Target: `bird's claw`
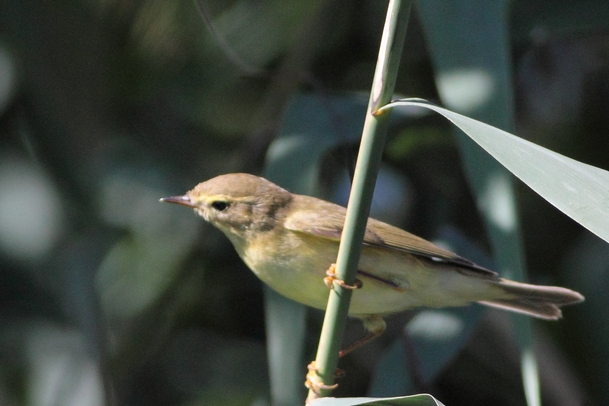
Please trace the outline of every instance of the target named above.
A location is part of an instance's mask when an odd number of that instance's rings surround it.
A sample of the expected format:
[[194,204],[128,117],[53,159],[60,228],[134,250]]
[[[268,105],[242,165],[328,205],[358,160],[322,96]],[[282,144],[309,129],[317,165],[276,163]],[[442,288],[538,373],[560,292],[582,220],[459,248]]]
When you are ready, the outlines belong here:
[[[339,384],[327,385],[322,382],[317,370],[315,361],[312,361],[307,367],[308,371],[305,382],[305,387],[313,391],[318,396],[322,390],[333,390],[337,388]],[[341,378],[345,376],[344,370],[337,368],[334,375],[335,378]]]
[[353,290],[360,289],[363,285],[361,281],[356,278],[353,285],[349,285],[344,282],[344,280],[338,279],[336,276],[336,264],[332,263],[330,267],[326,272],[326,277],[324,278],[324,282],[329,289],[334,289],[334,283],[346,289]]

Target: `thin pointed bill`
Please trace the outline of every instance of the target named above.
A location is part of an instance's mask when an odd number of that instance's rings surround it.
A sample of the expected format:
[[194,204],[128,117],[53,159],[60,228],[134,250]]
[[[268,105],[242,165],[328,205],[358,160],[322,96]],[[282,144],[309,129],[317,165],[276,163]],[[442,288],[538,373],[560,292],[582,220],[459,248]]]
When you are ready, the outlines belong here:
[[187,194],[182,196],[177,196],[165,197],[160,199],[161,202],[167,202],[181,205],[186,206],[191,208],[195,208],[196,206],[190,199]]

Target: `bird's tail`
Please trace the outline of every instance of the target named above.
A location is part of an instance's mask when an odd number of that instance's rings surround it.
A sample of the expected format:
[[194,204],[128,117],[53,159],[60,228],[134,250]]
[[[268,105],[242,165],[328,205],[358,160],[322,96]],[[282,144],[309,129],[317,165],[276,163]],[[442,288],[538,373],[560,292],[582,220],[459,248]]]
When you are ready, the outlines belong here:
[[485,301],[481,301],[478,303],[498,308],[528,315],[543,319],[552,320],[556,320],[562,317],[560,306],[582,302],[585,298],[577,292],[561,287],[532,285],[513,281],[501,278],[498,282],[499,287],[507,294],[505,298],[496,299]]

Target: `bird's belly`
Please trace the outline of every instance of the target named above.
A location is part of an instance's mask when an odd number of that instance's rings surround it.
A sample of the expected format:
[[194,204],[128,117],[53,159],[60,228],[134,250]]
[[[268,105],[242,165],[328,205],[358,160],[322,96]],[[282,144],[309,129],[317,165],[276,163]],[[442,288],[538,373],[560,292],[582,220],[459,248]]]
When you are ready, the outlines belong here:
[[[358,278],[363,282],[363,288],[353,291],[349,314],[355,316],[396,313],[414,307],[425,306],[432,307],[459,306],[480,300],[490,300],[496,293],[494,287],[485,279],[468,276],[458,272],[452,267],[431,262],[400,251],[364,246],[360,258]],[[325,309],[330,292],[324,282],[325,272],[337,259],[338,242],[299,239],[297,244],[282,249],[274,255],[256,255],[260,250],[256,249],[240,252],[241,257],[255,274],[264,282],[279,293],[293,300],[315,308]]]

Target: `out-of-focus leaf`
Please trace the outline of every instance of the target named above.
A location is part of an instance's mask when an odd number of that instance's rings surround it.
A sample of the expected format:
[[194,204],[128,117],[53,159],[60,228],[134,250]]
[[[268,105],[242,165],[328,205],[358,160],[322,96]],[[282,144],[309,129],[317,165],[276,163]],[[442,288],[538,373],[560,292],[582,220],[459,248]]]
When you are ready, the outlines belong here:
[[[103,216],[109,223],[126,229],[130,232],[117,241],[104,258],[95,276],[97,290],[102,308],[107,315],[122,318],[135,316],[147,308],[157,300],[177,276],[180,270],[178,265],[188,253],[197,235],[199,225],[197,221],[193,221],[192,214],[185,210],[176,211],[165,205],[158,204],[158,197],[169,194],[125,176],[111,176],[102,177],[98,201]],[[131,204],[123,204],[127,200]]]
[[305,371],[302,361],[305,334],[306,307],[301,304],[285,298],[265,285],[264,289],[265,303],[265,317],[267,341],[267,357],[269,366],[270,386],[272,404],[278,406],[295,404],[304,397],[303,375]]
[[[382,357],[376,367],[369,392],[369,396],[394,396],[416,392],[416,386],[412,374],[412,366],[416,365],[418,376],[424,382],[429,382],[449,364],[458,352],[470,338],[483,312],[483,306],[475,306],[437,310],[426,309],[417,314],[405,328],[408,344],[403,340],[396,340]],[[492,268],[489,258],[456,230],[449,228],[444,228],[439,236],[441,244],[485,267]],[[410,355],[406,351],[406,344],[411,348]]]
[[323,156],[329,149],[341,143],[354,142],[358,140],[361,135],[366,109],[367,100],[363,97],[353,95],[342,97],[323,98],[309,95],[300,95],[292,100],[287,109],[281,124],[279,135],[268,150],[265,177],[295,193],[308,194],[313,194],[318,179],[320,163]]
[[[609,388],[606,377],[609,376],[609,347],[606,342],[609,335],[609,318],[598,316],[606,313],[609,302],[609,280],[607,276],[609,272],[609,245],[604,241],[591,234],[585,233],[567,250],[561,269],[561,279],[570,287],[586,294],[586,301],[585,306],[577,306],[568,310],[569,314],[564,320],[576,329],[569,337],[570,352],[575,355],[576,362],[587,371],[586,386],[593,389],[597,394],[598,404],[604,404],[609,397]],[[573,345],[578,342],[585,342],[585,345]]]
[[391,103],[382,109],[387,109],[400,106],[412,106],[428,108],[441,114],[452,122],[527,185],[564,213],[601,238],[609,242],[609,172],[604,170],[569,158],[492,126],[418,99],[403,99]]
[[[342,138],[337,131],[344,131],[345,136],[352,139],[360,134],[366,107],[365,100],[361,103],[348,99],[335,99],[331,101],[312,96],[301,96],[294,99],[287,109],[277,138],[271,145],[267,154],[264,176],[268,179],[295,193],[314,194],[318,178],[321,159],[328,150],[336,145]],[[271,387],[272,403],[278,405],[299,404],[304,396],[303,384],[305,371],[303,367],[302,350],[304,345],[306,312],[304,306],[281,296],[265,287],[266,326]],[[336,122],[345,122],[350,124],[338,130]]]
[[[335,95],[323,97],[312,95],[298,95],[289,104],[283,117],[277,139],[272,143],[268,151],[265,177],[295,193],[312,194],[319,175],[319,167],[321,159],[328,150],[338,145],[352,143],[358,143],[361,136],[368,100],[367,95],[354,93],[346,95]],[[425,109],[398,112],[392,115],[392,123],[426,115]]]
[[[468,340],[477,324],[483,309],[479,306],[441,310],[424,310],[420,312],[410,321],[405,330],[409,337],[402,340],[396,340],[383,355],[376,368],[369,394],[373,396],[380,394],[391,396],[399,394],[412,393],[416,391],[415,377],[412,376],[412,365],[416,363],[417,371],[425,382],[429,382],[449,363]],[[414,360],[409,356],[415,352]],[[411,352],[406,351],[407,346],[411,348]]]
[[[514,97],[511,77],[512,71],[511,51],[509,33],[509,16],[510,2],[506,0],[487,1],[483,0],[429,0],[419,3],[422,20],[431,53],[436,85],[443,104],[453,110],[506,130],[514,129]],[[474,143],[455,129],[464,168],[486,228],[498,271],[505,277],[521,280],[526,280],[526,270],[512,177],[499,163],[476,147]],[[520,316],[513,316],[514,332],[522,352],[521,360],[524,387],[528,406],[537,406],[541,404],[538,376],[534,357],[529,356],[533,350],[531,320]]]
[[512,13],[511,20],[519,22],[512,25],[512,34],[515,39],[530,42],[533,31],[541,32],[548,38],[577,36],[585,33],[606,31],[609,27],[609,2],[594,0],[580,0],[576,2],[565,0],[556,0],[551,2],[542,2],[518,1],[512,2]]

